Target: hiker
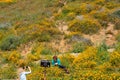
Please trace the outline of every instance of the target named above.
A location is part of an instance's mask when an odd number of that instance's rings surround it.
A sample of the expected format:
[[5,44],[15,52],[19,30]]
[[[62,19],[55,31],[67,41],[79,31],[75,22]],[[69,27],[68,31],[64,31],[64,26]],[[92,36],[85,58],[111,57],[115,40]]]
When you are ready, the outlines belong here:
[[68,74],[69,74],[69,72],[66,68],[65,66],[61,65],[61,63],[59,58],[56,57],[58,56],[53,56],[52,62],[52,66],[57,66],[62,69]]
[[[22,68],[22,72],[20,74],[20,80],[27,80],[26,77],[26,75],[31,73],[31,68],[28,66],[23,66]],[[28,69],[30,71],[25,71]]]

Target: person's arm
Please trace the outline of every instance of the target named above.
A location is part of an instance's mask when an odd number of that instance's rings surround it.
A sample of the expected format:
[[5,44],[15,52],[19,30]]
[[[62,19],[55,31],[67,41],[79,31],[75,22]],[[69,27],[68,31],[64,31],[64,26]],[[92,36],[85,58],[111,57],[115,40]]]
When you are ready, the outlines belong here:
[[56,65],[55,64],[53,59],[52,62],[52,66]]
[[29,72],[25,72],[25,74],[30,74],[31,73],[31,69],[28,65]]
[[28,68],[31,74],[31,69],[28,65]]
[[61,65],[60,59],[57,60],[58,65]]

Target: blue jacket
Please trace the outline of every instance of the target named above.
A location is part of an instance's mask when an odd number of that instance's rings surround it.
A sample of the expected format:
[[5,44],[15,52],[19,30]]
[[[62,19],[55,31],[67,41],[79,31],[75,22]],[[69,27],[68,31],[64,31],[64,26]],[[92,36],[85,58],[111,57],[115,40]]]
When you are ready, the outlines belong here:
[[56,61],[52,60],[52,66],[56,66],[55,65],[56,62],[58,65],[61,65],[60,59],[56,59],[58,60],[55,62]]

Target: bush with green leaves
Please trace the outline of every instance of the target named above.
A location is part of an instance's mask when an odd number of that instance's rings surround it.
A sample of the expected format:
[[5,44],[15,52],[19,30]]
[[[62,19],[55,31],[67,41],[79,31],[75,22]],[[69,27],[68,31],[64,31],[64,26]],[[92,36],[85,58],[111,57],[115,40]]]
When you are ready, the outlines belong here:
[[115,47],[116,51],[120,52],[120,42],[118,42]]
[[1,57],[0,56],[1,60],[0,58],[1,65],[9,62],[8,58],[10,54],[9,55],[6,51],[4,54],[4,52],[0,55]]
[[115,25],[115,27],[113,27],[117,30],[120,30],[120,25],[119,27],[120,23],[120,18],[116,17],[112,18],[115,19],[113,21]]
[[3,37],[3,33],[1,32],[0,32],[0,39],[1,41]]
[[117,52],[113,52],[111,55],[110,53],[110,62],[112,66],[116,68],[116,67],[120,69],[119,67],[120,65],[120,53],[116,51]]
[[96,20],[87,19],[81,20],[80,20],[74,19],[76,20],[72,20],[69,24],[69,30],[75,32],[79,32],[87,34],[90,34],[97,33],[101,26]]
[[2,69],[0,69],[1,73],[0,71],[0,79],[17,79],[16,69],[14,65],[13,67],[10,63],[9,65],[5,67]]
[[120,18],[120,10],[117,10],[113,12],[113,15],[119,18]]
[[110,22],[111,22],[111,18],[109,14],[110,13],[109,9],[102,7],[98,10],[100,11],[93,11],[90,13],[92,17],[93,16],[96,20],[97,19],[100,24],[104,27],[107,27],[107,23]]
[[72,52],[77,53],[83,52],[87,47],[87,45],[83,43],[79,42],[78,42],[73,45],[73,49]]
[[43,48],[45,49],[41,50],[41,54],[45,55],[49,55],[53,53],[52,52],[49,48]]
[[118,10],[114,11],[111,15],[111,16],[113,19],[113,21],[115,25],[115,29],[119,30],[118,29],[120,30],[120,25],[119,27],[120,23],[120,10]]
[[38,41],[43,42],[47,42],[51,40],[51,38],[50,34],[46,33],[41,33],[39,38],[38,36]]
[[120,35],[119,33],[116,37],[116,39],[119,43],[120,41]]
[[12,35],[8,35],[7,37],[3,39],[0,43],[0,49],[3,50],[9,50],[16,49],[20,44],[20,38],[18,36]]
[[75,58],[75,56],[74,56],[69,53],[67,53],[63,54],[63,55],[59,57],[61,61],[61,64],[65,66],[70,68],[72,63],[73,63],[73,62]]
[[98,64],[103,64],[105,62],[109,61],[110,57],[108,52],[107,51],[108,48],[106,44],[104,43],[103,43],[98,47],[97,52],[97,58],[98,56],[97,61]]
[[[71,2],[64,6],[63,8],[63,12],[64,14],[68,14],[70,12],[75,12],[76,14],[77,15],[82,14],[86,14],[90,12],[96,8],[91,4],[85,3],[80,2],[82,3],[80,3],[76,1],[77,2]],[[75,5],[74,6],[74,4],[75,4]]]

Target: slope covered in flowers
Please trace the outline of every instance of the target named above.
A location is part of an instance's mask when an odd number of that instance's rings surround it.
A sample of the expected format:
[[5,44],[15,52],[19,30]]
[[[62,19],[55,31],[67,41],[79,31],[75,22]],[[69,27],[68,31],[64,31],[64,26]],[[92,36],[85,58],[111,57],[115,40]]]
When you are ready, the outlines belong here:
[[[44,68],[40,66],[40,60],[45,59],[51,60],[53,55],[57,55],[61,59],[61,63],[67,67],[71,74],[67,74],[62,70],[57,67],[51,67],[46,69],[47,73],[47,80],[119,80],[120,78],[120,21],[120,0],[0,0],[0,79],[18,79],[19,75],[19,71],[18,71],[21,66],[30,66],[32,70],[31,74],[27,75],[28,80],[41,80],[44,76],[43,74]],[[91,36],[95,34],[97,35],[101,29],[105,30],[105,37],[100,45],[96,45],[92,43],[90,39],[84,37],[83,35],[87,35]],[[107,45],[105,40],[109,38],[114,39],[110,36],[114,36],[115,43],[111,45]],[[109,24],[114,24],[113,29],[106,30]],[[113,49],[113,51],[108,51],[109,49]],[[64,52],[62,48],[66,49]],[[64,28],[65,30],[67,32],[64,32]],[[63,44],[63,46],[60,45]]]
[[[101,79],[104,80],[119,80],[120,78],[120,58],[120,54],[118,50],[117,49],[113,52],[111,53],[107,52],[105,47],[106,46],[102,45],[98,47],[90,47],[88,48],[83,52],[79,54],[78,55],[78,56],[73,55],[70,53],[63,54],[58,56],[61,60],[61,63],[67,67],[70,72],[70,74],[66,74],[63,70],[58,68],[59,67],[54,67],[46,68],[47,74],[46,78],[48,79],[46,80],[84,80],[88,79],[97,80]],[[45,68],[41,67],[40,66],[39,60],[43,58],[43,55],[44,57],[44,58],[50,60],[52,59],[52,55],[44,55],[36,53],[34,54],[31,53],[26,56],[26,58],[23,58],[18,51],[13,51],[10,53],[2,53],[0,58],[1,60],[1,67],[0,78],[5,79],[17,79],[18,77],[17,73],[18,75],[17,69],[21,66],[25,65],[29,65],[31,67],[32,71],[32,73],[27,76],[28,80],[39,80],[42,78],[44,78],[44,72]],[[39,56],[41,57],[38,57]],[[4,74],[5,73],[7,74]]]

